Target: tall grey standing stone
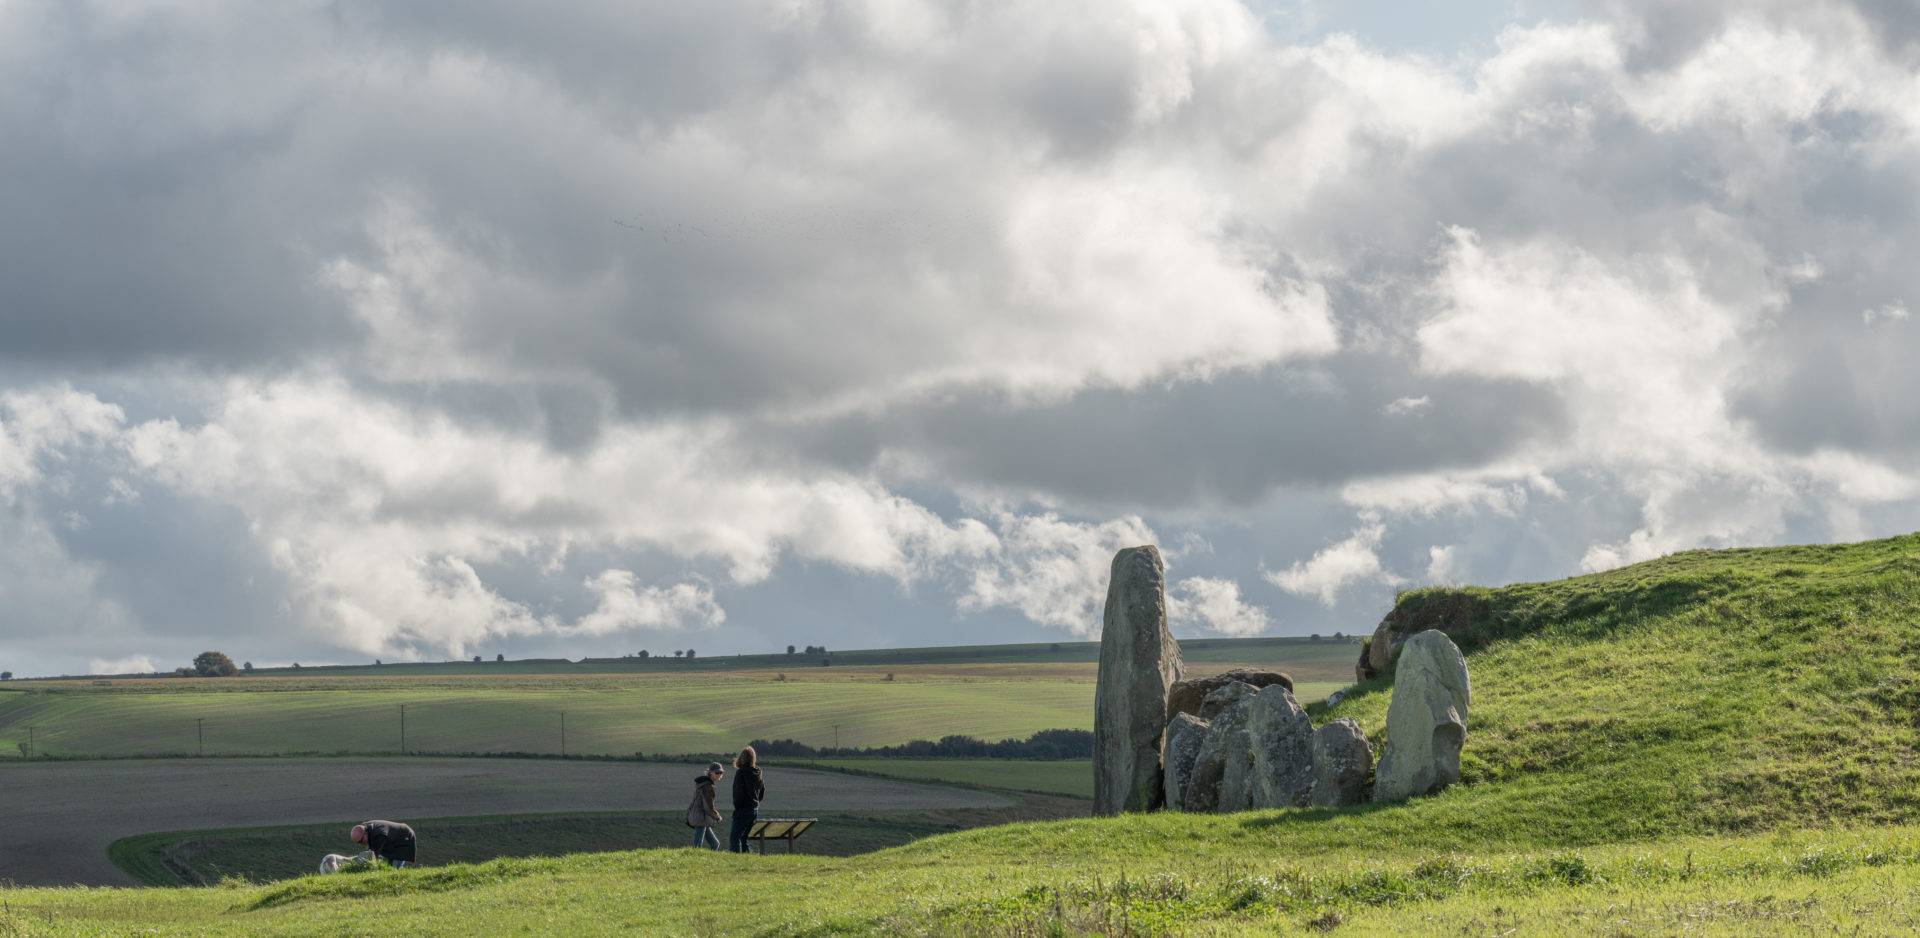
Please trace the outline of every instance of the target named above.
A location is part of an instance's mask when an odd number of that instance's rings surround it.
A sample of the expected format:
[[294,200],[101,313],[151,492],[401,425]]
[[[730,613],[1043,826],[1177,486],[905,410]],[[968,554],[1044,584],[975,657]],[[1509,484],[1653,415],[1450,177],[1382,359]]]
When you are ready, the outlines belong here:
[[1124,811],[1149,811],[1163,805],[1162,733],[1168,721],[1167,704],[1169,688],[1183,676],[1179,647],[1167,627],[1163,563],[1156,547],[1150,545],[1120,550],[1113,560],[1103,622],[1094,725],[1094,814],[1114,816]]
[[1170,810],[1185,810],[1184,795],[1189,789],[1199,752],[1208,734],[1209,723],[1189,713],[1176,713],[1168,724],[1164,736],[1163,760],[1165,801]]
[[1464,658],[1452,641],[1438,630],[1420,632],[1406,641],[1400,656],[1387,717],[1387,740],[1376,773],[1374,801],[1391,801],[1439,790],[1459,780],[1459,757],[1464,741],[1470,701],[1470,684]]
[[1251,699],[1247,730],[1250,738],[1251,762],[1250,807],[1263,809],[1306,806],[1314,780],[1312,745],[1314,729],[1308,716],[1287,688],[1276,684],[1262,689]]
[[1191,776],[1182,798],[1182,809],[1191,812],[1237,811],[1250,807],[1251,800],[1247,783],[1251,773],[1251,740],[1246,728],[1255,691],[1251,686],[1235,683],[1218,689],[1209,695],[1202,709],[1216,712],[1197,756]]
[[1359,803],[1362,799],[1365,782],[1373,767],[1372,748],[1355,721],[1350,718],[1341,718],[1329,722],[1314,732],[1312,742],[1313,784],[1309,799],[1311,805],[1321,807],[1340,807]]

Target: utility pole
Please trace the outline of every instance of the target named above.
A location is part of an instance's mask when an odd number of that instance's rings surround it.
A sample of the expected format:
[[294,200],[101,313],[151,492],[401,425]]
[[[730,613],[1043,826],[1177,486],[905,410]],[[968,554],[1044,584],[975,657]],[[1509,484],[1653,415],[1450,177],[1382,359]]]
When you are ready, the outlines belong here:
[[560,752],[563,757],[566,755],[566,741],[565,712],[560,712]]
[[400,750],[403,755],[407,752],[405,739],[406,733],[406,704],[400,705]]
[[203,718],[196,718],[198,741],[198,756],[204,756],[204,737]]

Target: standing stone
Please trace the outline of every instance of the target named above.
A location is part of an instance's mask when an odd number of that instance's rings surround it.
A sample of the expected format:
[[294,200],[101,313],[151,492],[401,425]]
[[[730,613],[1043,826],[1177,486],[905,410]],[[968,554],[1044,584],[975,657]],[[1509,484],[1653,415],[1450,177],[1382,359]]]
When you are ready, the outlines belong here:
[[1360,803],[1367,777],[1373,768],[1372,749],[1356,722],[1350,718],[1342,718],[1328,722],[1313,734],[1312,745],[1313,784],[1309,799],[1310,805],[1322,807],[1339,807]]
[[1184,795],[1189,789],[1198,755],[1208,733],[1209,723],[1188,713],[1176,713],[1165,729],[1163,758],[1166,807],[1172,810],[1185,810]]
[[1185,712],[1195,714],[1206,720],[1212,717],[1201,711],[1202,704],[1213,691],[1232,683],[1244,683],[1256,689],[1280,683],[1291,691],[1294,687],[1291,677],[1282,672],[1237,668],[1216,675],[1177,682],[1170,691],[1168,705],[1169,714]]
[[1274,685],[1263,689],[1251,699],[1247,730],[1250,738],[1251,762],[1250,807],[1260,809],[1306,806],[1314,780],[1312,745],[1314,730],[1308,715],[1285,686]]
[[1416,634],[1406,641],[1399,660],[1387,716],[1387,740],[1376,773],[1374,801],[1391,801],[1439,790],[1459,780],[1459,758],[1464,739],[1470,701],[1470,684],[1464,658],[1452,641],[1441,631],[1431,630]]
[[[1230,685],[1214,692],[1223,696],[1232,695],[1238,698],[1218,714],[1210,723],[1207,735],[1196,758],[1192,776],[1182,798],[1182,809],[1191,812],[1236,811],[1251,807],[1246,785],[1251,759],[1251,742],[1246,726],[1251,710],[1252,696],[1238,689],[1245,685]],[[1226,785],[1230,772],[1235,772],[1236,787],[1230,790]]]
[[1179,646],[1167,628],[1163,562],[1156,547],[1150,545],[1122,550],[1113,559],[1104,615],[1094,723],[1094,814],[1114,816],[1124,811],[1150,811],[1163,804],[1162,734],[1169,719],[1166,706],[1169,688],[1182,677]]

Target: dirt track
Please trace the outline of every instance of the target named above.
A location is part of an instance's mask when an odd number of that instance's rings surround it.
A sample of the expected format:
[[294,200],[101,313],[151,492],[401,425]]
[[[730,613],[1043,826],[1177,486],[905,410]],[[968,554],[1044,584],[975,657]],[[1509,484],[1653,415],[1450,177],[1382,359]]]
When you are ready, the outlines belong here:
[[[129,886],[139,884],[108,861],[105,848],[113,841],[132,834],[177,830],[335,822],[345,826],[372,817],[395,819],[571,811],[684,809],[700,765],[492,759],[340,759],[193,759],[21,763],[0,766],[0,879],[26,886],[96,885]],[[871,811],[1003,806],[1009,802],[987,793],[801,770],[769,769],[763,816],[813,811]]]

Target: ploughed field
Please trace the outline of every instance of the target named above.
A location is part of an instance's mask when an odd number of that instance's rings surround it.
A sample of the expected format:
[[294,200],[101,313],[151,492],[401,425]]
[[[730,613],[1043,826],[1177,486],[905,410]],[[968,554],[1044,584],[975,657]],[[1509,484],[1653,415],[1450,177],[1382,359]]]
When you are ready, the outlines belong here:
[[[0,879],[24,885],[134,885],[141,882],[109,861],[108,846],[123,837],[156,832],[310,824],[331,824],[331,836],[296,838],[285,845],[283,859],[301,870],[314,868],[323,852],[356,852],[343,835],[347,826],[373,816],[409,821],[452,816],[584,812],[669,811],[667,827],[677,835],[688,831],[678,820],[705,765],[555,760],[416,758],[182,759],[58,761],[0,765],[0,830],[7,832],[0,856]],[[1010,800],[992,793],[797,769],[769,768],[763,817],[849,811],[862,817],[957,809],[990,810],[1009,808]],[[440,866],[451,855],[436,852],[434,826],[421,822],[421,862]],[[280,862],[265,870],[230,863],[222,872],[260,879],[286,870]],[[516,852],[500,844],[497,852],[452,854],[471,861]],[[602,837],[594,845],[606,850],[616,845]],[[648,842],[639,833],[623,847]],[[804,849],[826,842],[815,837]],[[563,834],[578,843],[577,832]]]

